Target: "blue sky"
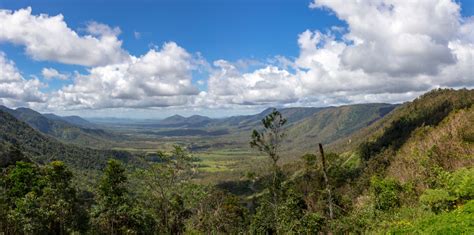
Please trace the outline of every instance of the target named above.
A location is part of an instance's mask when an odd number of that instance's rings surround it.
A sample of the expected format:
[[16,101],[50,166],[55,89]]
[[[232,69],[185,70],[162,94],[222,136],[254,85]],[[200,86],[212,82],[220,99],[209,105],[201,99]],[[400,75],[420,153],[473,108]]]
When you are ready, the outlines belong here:
[[[439,66],[438,71],[430,71],[426,68],[414,68],[404,63],[394,69],[384,65],[374,68],[358,62],[341,60],[341,64],[355,72],[361,69],[366,73],[364,77],[377,76],[389,80],[428,75],[433,77],[434,82],[429,84],[415,83],[395,89],[361,86],[359,93],[344,87],[334,89],[318,87],[307,91],[300,91],[316,83],[321,84],[323,76],[310,60],[325,64],[318,60],[326,50],[335,53],[335,48],[324,48],[332,43],[343,43],[345,47],[350,47],[356,38],[362,38],[371,33],[359,30],[359,26],[350,21],[349,14],[361,14],[356,12],[349,12],[337,1],[281,0],[219,0],[115,1],[86,1],[82,0],[60,1],[16,1],[1,0],[0,9],[15,10],[31,7],[31,17],[46,14],[50,17],[62,14],[67,27],[82,37],[92,34],[86,28],[93,22],[121,29],[116,39],[122,42],[121,49],[131,56],[141,57],[153,49],[160,51],[165,43],[173,42],[192,57],[192,68],[179,74],[192,74],[181,80],[191,79],[192,85],[199,91],[185,93],[194,97],[183,97],[183,93],[175,94],[186,102],[170,101],[168,95],[162,99],[159,93],[140,97],[151,100],[145,104],[131,105],[124,101],[116,102],[111,98],[111,103],[124,103],[124,105],[97,105],[93,102],[85,102],[71,111],[67,109],[70,100],[59,107],[37,103],[7,100],[6,94],[1,102],[5,104],[29,106],[47,111],[70,112],[80,112],[91,109],[105,115],[119,109],[127,116],[132,116],[138,108],[139,112],[184,113],[195,112],[216,116],[213,110],[230,110],[236,113],[254,112],[268,106],[318,106],[377,101],[384,102],[400,102],[411,98],[429,89],[439,87],[470,87],[471,80],[462,76],[454,81],[446,82],[436,76],[456,60],[447,59],[446,55],[425,53],[416,58],[432,58],[440,56],[426,65]],[[79,63],[68,63],[50,56],[45,58],[25,52],[29,42],[23,42],[22,35],[2,39],[0,31],[0,49],[4,54],[5,60],[13,62],[25,81],[36,77],[45,86],[39,87],[39,92],[44,93],[43,102],[50,102],[52,96],[67,85],[75,86],[77,74],[91,77],[90,70],[104,65],[86,65]],[[459,31],[469,29],[467,21],[474,13],[474,2],[465,0],[450,3],[460,6]],[[229,91],[209,91],[208,84],[212,83],[214,87],[232,86],[244,83],[243,87],[236,87],[237,92],[231,97],[222,94]],[[45,78],[42,73],[43,68],[52,68],[69,77],[65,80]],[[291,91],[281,90],[280,84],[292,79],[309,82]],[[440,41],[447,49],[449,42],[460,38],[437,38],[440,33],[424,32],[436,42]],[[274,88],[259,91],[252,79],[273,84]],[[231,74],[220,65],[213,64],[221,59],[238,71]],[[272,96],[260,98],[274,91],[289,95],[283,98]],[[312,42],[317,51],[303,47],[304,40]],[[289,66],[276,61],[276,55],[286,60]],[[444,8],[446,0],[432,1]],[[388,55],[399,56],[399,52],[383,51]],[[334,84],[341,84],[342,78],[334,77]],[[460,36],[469,45],[470,36]],[[440,24],[445,20],[441,16],[438,23],[434,19],[433,24]],[[220,84],[216,82],[229,78],[226,84]],[[328,70],[326,74],[334,74],[327,66],[321,66]],[[197,102],[195,98],[212,100]],[[337,97],[329,96],[335,92],[339,92]],[[266,81],[267,77],[280,79]],[[410,34],[409,25],[404,25]],[[304,58],[311,50],[313,54]],[[320,5],[310,8],[310,4]],[[347,58],[340,54],[337,58]],[[201,91],[209,93],[197,95]],[[291,80],[286,86],[292,86]],[[189,91],[189,87],[180,89]],[[387,16],[380,11],[381,16]],[[408,22],[398,22],[403,25]],[[258,69],[270,68],[264,71]],[[316,97],[311,94],[321,94]]]

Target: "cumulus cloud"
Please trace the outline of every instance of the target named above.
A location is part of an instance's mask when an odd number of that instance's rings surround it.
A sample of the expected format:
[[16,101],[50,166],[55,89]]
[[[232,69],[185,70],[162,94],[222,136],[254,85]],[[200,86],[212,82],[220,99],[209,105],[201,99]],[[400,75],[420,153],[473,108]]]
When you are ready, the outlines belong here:
[[86,31],[92,35],[99,36],[99,37],[104,35],[113,36],[118,36],[121,32],[120,28],[116,27],[112,28],[107,25],[93,21],[92,21],[87,24],[87,26]]
[[212,102],[249,105],[254,104],[266,104],[276,102],[281,102],[285,103],[297,101],[297,89],[293,89],[298,86],[298,81],[288,71],[280,69],[274,66],[268,66],[249,73],[241,73],[234,64],[224,60],[220,60],[213,63],[216,69],[211,75],[208,81],[208,91],[206,94]]
[[[94,109],[117,108],[182,107],[197,108],[235,108],[277,105],[308,105],[321,106],[368,102],[397,102],[409,100],[431,89],[441,87],[474,87],[474,17],[465,18],[460,15],[460,7],[456,2],[448,0],[431,0],[409,1],[387,0],[362,1],[328,0],[314,0],[308,7],[326,9],[346,23],[347,27],[333,26],[327,31],[307,30],[296,36],[300,54],[295,58],[277,56],[266,61],[244,60],[235,61],[217,60],[210,64],[198,53],[193,55],[173,42],[166,43],[160,48],[155,48],[140,56],[134,56],[123,50],[119,39],[120,29],[95,22],[89,22],[85,30],[86,34],[81,36],[67,26],[62,16],[32,15],[30,8],[14,11],[0,11],[0,41],[7,41],[25,46],[27,54],[38,60],[50,60],[63,63],[90,66],[86,73],[74,73],[72,83],[49,95],[48,109]],[[14,97],[18,100],[43,100],[44,96],[38,89],[41,85],[37,79],[24,79],[9,60],[3,59],[2,71],[10,68],[0,80],[0,95]],[[14,80],[22,90],[30,90],[31,98],[1,86]],[[61,72],[51,68],[46,68],[41,72],[45,78],[65,78]],[[193,82],[193,71],[209,73],[207,80],[200,79],[194,82],[207,89],[200,91]]]
[[201,94],[200,99],[204,100],[207,95],[212,101],[220,100],[222,106],[226,103],[247,104],[262,104],[271,103],[287,105],[328,105],[367,102],[398,102],[411,99],[431,89],[441,87],[474,87],[474,18],[461,18],[459,5],[455,1],[445,0],[399,1],[393,0],[359,1],[331,0],[315,0],[310,4],[310,8],[321,8],[332,12],[340,19],[347,23],[347,29],[337,26],[326,32],[306,30],[298,36],[299,56],[293,60],[283,57],[276,57],[276,65],[269,65],[252,72],[240,73],[236,67],[224,61],[217,61],[214,65],[217,71],[209,79],[209,91]]
[[45,85],[35,78],[31,79],[25,79],[20,73],[15,65],[13,61],[9,60],[3,52],[0,52],[0,104],[11,106],[15,106],[22,105],[28,106],[28,103],[43,102],[46,100],[46,97],[40,90],[41,87]]
[[0,41],[5,41],[24,46],[27,54],[36,60],[43,60],[59,62],[67,64],[72,64],[88,66],[96,66],[122,62],[128,59],[127,53],[121,48],[122,42],[116,37],[120,31],[118,28],[111,28],[105,25],[94,22],[90,23],[87,28],[88,35],[81,36],[76,32],[68,27],[62,15],[50,16],[45,14],[33,15],[31,8],[26,8],[15,11],[0,10]]
[[455,63],[455,58],[448,46],[449,42],[459,29],[460,21],[460,9],[457,4],[449,0],[433,1],[429,0],[415,1],[406,1],[384,0],[355,2],[339,0],[315,0],[309,7],[316,8],[328,8],[349,25],[349,32],[343,36],[350,42],[341,54],[341,64],[352,69],[362,69],[366,72],[371,73],[378,72],[387,73],[393,76],[425,74],[436,74],[440,67],[450,64]]
[[52,79],[67,80],[69,76],[69,75],[61,73],[55,69],[51,68],[43,68],[41,72],[42,76],[46,79],[48,80]]
[[198,94],[198,90],[192,83],[192,71],[195,67],[193,60],[193,56],[173,42],[163,44],[165,45],[159,50],[152,49],[145,54],[139,57],[135,57],[131,56],[129,62],[96,67],[89,69],[89,74],[75,74],[74,83],[65,87],[54,93],[50,104],[50,108],[55,109],[62,109],[66,108],[79,109],[93,109],[127,107],[134,108],[160,107],[185,105],[191,102],[192,97]]

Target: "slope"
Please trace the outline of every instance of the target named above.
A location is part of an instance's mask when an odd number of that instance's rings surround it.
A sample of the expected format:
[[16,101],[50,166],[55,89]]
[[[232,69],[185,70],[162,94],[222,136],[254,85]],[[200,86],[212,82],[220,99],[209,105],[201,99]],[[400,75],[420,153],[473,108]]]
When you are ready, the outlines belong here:
[[87,148],[83,148],[73,145],[62,143],[37,131],[24,122],[20,121],[10,114],[0,110],[0,135],[0,145],[5,149],[13,146],[17,148],[32,160],[38,163],[44,163],[56,160],[61,160],[74,167],[80,169],[101,169],[106,163],[107,159],[111,158],[115,158],[134,165],[139,164],[139,159],[126,152],[107,150],[98,150]]
[[318,112],[288,127],[287,132],[287,142],[283,149],[295,155],[300,155],[307,151],[314,152],[318,143],[328,144],[347,136],[367,126],[381,118],[394,109],[397,105],[387,104],[356,104],[322,109]]
[[82,127],[64,120],[63,118],[58,116],[44,115],[31,109],[26,108],[10,109],[4,106],[0,106],[0,110],[9,113],[19,120],[24,121],[33,128],[43,133],[54,137],[62,141],[69,143],[79,144],[85,146],[93,146],[97,147],[106,145],[106,144],[109,139],[120,138],[115,135],[100,129]]
[[79,127],[86,128],[96,129],[97,127],[96,125],[78,116],[59,116],[52,113],[46,113],[48,114],[43,114],[43,116],[51,120],[63,121],[68,123]]

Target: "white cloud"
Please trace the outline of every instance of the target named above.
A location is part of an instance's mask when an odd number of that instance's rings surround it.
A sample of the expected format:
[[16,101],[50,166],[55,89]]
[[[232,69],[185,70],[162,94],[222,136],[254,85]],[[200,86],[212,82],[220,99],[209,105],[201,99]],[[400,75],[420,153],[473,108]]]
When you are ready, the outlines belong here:
[[114,37],[118,36],[121,32],[120,28],[117,27],[113,28],[112,28],[107,25],[93,21],[92,21],[87,24],[87,26],[86,31],[90,33],[91,35],[100,36],[98,37],[105,35],[110,36],[114,36]]
[[213,63],[217,70],[213,72],[208,81],[208,90],[205,94],[213,105],[226,104],[238,104],[242,105],[265,104],[276,102],[280,102],[285,103],[297,101],[297,92],[298,82],[295,77],[285,70],[280,69],[274,66],[267,66],[261,69],[256,70],[250,73],[240,73],[235,65],[224,60],[220,60]]
[[385,0],[355,2],[339,0],[315,0],[309,7],[316,8],[326,8],[331,10],[342,20],[346,21],[349,26],[349,32],[343,36],[352,43],[346,43],[344,50],[341,54],[341,65],[346,66],[352,70],[361,69],[368,73],[386,73],[392,76],[417,75],[422,73],[432,75],[437,73],[443,66],[455,63],[454,55],[447,45],[459,29],[460,21],[459,5],[449,0],[437,0],[407,1]]
[[140,57],[131,57],[129,62],[96,67],[90,69],[88,74],[75,74],[74,84],[69,85],[54,93],[50,104],[50,108],[55,109],[93,109],[127,107],[136,108],[157,107],[178,106],[185,105],[191,102],[193,96],[198,95],[198,89],[191,83],[192,77],[191,71],[195,69],[193,58],[188,52],[173,42],[169,42],[164,44],[160,51],[153,49],[149,51],[144,55]]
[[[63,63],[91,66],[85,74],[76,73],[72,84],[50,94],[48,109],[85,109],[174,107],[198,109],[205,108],[245,108],[274,105],[308,105],[321,106],[367,102],[397,102],[411,99],[431,89],[441,87],[474,87],[474,18],[461,18],[459,5],[449,0],[427,0],[413,1],[381,0],[352,2],[343,0],[316,0],[310,4],[310,8],[323,8],[334,13],[338,18],[347,23],[347,27],[334,26],[327,32],[307,30],[298,35],[299,54],[297,58],[289,58],[278,56],[266,61],[240,60],[233,62],[218,60],[211,65],[197,53],[193,55],[173,42],[165,43],[162,48],[155,48],[140,56],[132,56],[123,50],[119,39],[120,29],[90,21],[85,31],[89,34],[81,36],[67,26],[62,16],[32,15],[30,8],[13,12],[0,10],[0,41],[8,41],[25,46],[27,54],[38,60],[51,60]],[[45,96],[32,88],[42,86],[37,79],[25,80],[13,66],[15,72],[5,72],[4,81],[0,80],[0,87],[11,80],[29,88],[39,102]],[[200,91],[192,81],[193,71],[210,73],[208,80],[195,81],[201,86],[206,86],[208,90]],[[64,74],[51,68],[45,68],[42,73],[45,78],[64,78]],[[9,96],[19,100],[28,100],[19,94]],[[9,60],[2,64],[14,64]]]
[[20,73],[16,67],[13,61],[9,60],[3,52],[0,52],[0,104],[11,106],[15,106],[24,105],[28,106],[28,103],[43,102],[46,100],[46,97],[40,90],[41,87],[45,85],[35,78],[26,80]]
[[119,32],[118,28],[113,29],[105,25],[93,22],[88,25],[87,30],[90,34],[82,36],[67,26],[62,15],[53,16],[49,16],[45,14],[36,15],[32,15],[31,8],[27,8],[14,11],[0,10],[0,41],[5,41],[24,46],[27,54],[36,60],[43,60],[59,62],[67,64],[74,64],[88,66],[95,66],[123,62],[128,59],[127,53],[121,48],[122,42],[116,37]]
[[240,73],[236,66],[225,61],[218,61],[214,64],[217,71],[209,79],[209,91],[200,94],[198,101],[223,106],[230,104],[266,104],[270,103],[288,105],[328,105],[367,102],[398,102],[411,99],[431,89],[442,87],[474,87],[474,18],[461,18],[459,5],[449,0],[398,1],[394,0],[356,1],[334,0],[315,0],[309,7],[314,8],[323,8],[333,12],[340,19],[347,23],[347,28],[333,27],[330,32],[313,31],[307,30],[299,35],[298,40],[300,55],[293,61],[277,56],[275,62],[280,68],[270,64],[252,72]]
[[67,80],[69,76],[70,75],[60,73],[60,72],[55,69],[51,68],[43,68],[41,73],[44,78],[48,80],[52,79]]

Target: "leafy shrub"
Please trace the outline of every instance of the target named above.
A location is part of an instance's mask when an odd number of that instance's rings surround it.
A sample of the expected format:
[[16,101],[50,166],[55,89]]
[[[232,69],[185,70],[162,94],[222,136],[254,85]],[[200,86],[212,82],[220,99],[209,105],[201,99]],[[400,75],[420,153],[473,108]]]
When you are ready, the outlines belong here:
[[453,196],[450,195],[449,192],[443,189],[427,189],[420,198],[420,202],[425,205],[429,207],[432,211],[437,212],[451,208],[453,206],[454,202],[457,198]]
[[318,213],[306,213],[304,217],[302,219],[302,229],[300,230],[301,234],[315,234],[320,231],[321,231],[324,224],[324,217]]
[[460,169],[452,173],[450,178],[449,187],[452,193],[461,199],[469,200],[474,198],[474,168],[468,169],[463,168],[465,169]]
[[402,190],[401,186],[396,180],[392,179],[381,179],[377,177],[373,177],[371,180],[371,190],[374,197],[375,207],[376,209],[384,211],[394,208],[399,207],[400,203],[399,195]]
[[410,226],[402,226],[393,229],[388,233],[393,234],[474,234],[474,200],[471,200],[463,206],[449,212],[445,212],[435,215],[423,217],[416,221]]

